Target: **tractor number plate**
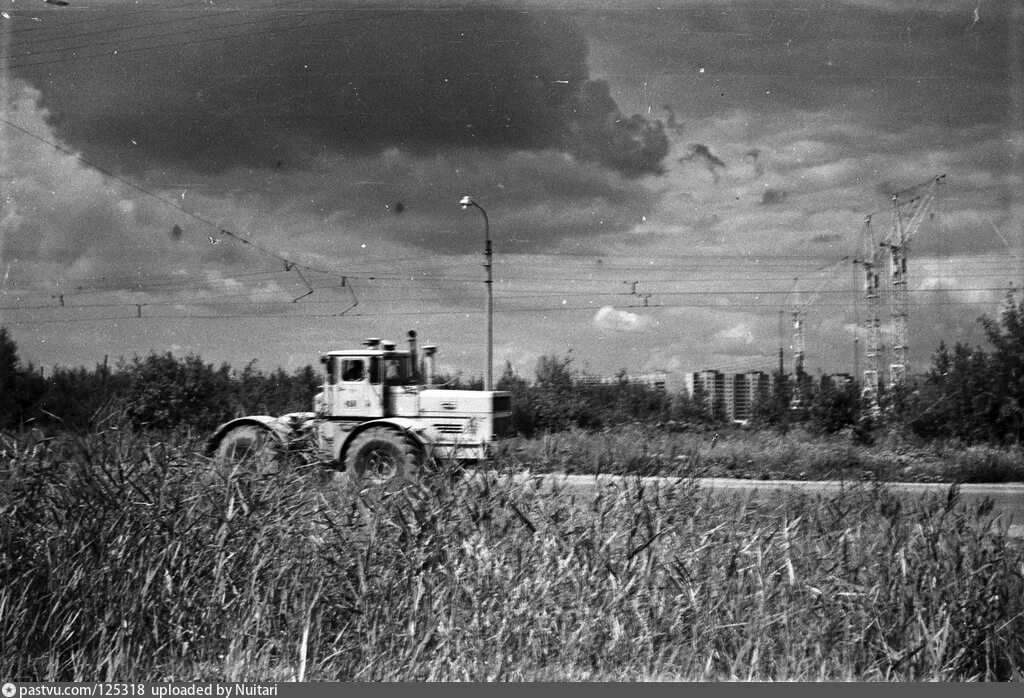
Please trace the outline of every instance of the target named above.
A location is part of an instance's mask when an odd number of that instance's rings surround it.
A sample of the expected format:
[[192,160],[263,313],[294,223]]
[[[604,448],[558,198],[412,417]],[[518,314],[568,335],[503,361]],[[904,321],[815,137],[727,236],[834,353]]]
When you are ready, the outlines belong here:
[[349,401],[345,401],[345,406],[350,408],[354,408],[357,407],[357,401],[355,400],[347,400]]

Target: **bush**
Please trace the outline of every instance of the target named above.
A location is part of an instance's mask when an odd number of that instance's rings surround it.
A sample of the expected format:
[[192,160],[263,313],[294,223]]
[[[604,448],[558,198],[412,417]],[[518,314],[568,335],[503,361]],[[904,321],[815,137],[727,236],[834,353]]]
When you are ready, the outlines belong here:
[[26,368],[20,367],[16,346],[4,327],[0,327],[0,429],[25,426],[54,427],[79,431],[101,430],[115,423],[140,430],[171,430],[182,427],[205,431],[228,419],[245,414],[281,414],[310,409],[313,396],[323,381],[319,373],[308,365],[289,374],[279,368],[268,374],[259,371],[253,360],[240,371],[234,371],[226,363],[217,368],[194,355],[178,358],[169,352],[126,361],[120,360],[112,369],[106,360],[92,369],[55,367],[45,378],[30,365]]
[[201,430],[210,430],[233,415],[233,405],[231,400],[232,386],[229,366],[225,364],[219,369],[203,362],[198,356],[190,355],[179,361],[170,352],[161,355],[152,354],[140,361],[137,357],[126,371],[129,381],[127,414],[136,428],[157,429],[170,429],[185,424]]

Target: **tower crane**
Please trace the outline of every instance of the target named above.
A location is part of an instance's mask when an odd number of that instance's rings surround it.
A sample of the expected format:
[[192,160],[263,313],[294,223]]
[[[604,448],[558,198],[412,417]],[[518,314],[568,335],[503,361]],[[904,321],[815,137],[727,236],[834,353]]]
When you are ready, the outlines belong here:
[[798,376],[804,373],[805,349],[805,338],[803,317],[805,309],[816,301],[828,284],[836,278],[828,273],[835,267],[850,259],[849,254],[815,269],[811,272],[822,274],[820,281],[810,290],[810,296],[805,300],[801,301],[801,295],[798,286],[801,277],[794,278],[794,290],[795,296],[794,303],[790,311],[792,319],[793,339],[794,374]]
[[909,353],[908,338],[908,324],[909,302],[907,268],[910,242],[918,232],[934,206],[939,186],[945,178],[944,174],[892,195],[892,229],[877,243],[870,215],[866,217],[862,241],[862,257],[854,262],[862,265],[864,270],[864,289],[867,311],[865,322],[866,346],[866,366],[863,376],[862,397],[872,409],[877,411],[884,348],[881,329],[881,296],[883,292],[881,281],[882,249],[888,248],[889,282],[892,329],[892,358],[889,368],[889,387],[902,386],[906,379]]
[[[893,227],[886,239],[880,245],[889,249],[889,267],[891,279],[891,313],[893,332],[892,361],[890,365],[890,385],[894,387],[904,385],[907,376],[909,351],[908,340],[908,308],[907,260],[910,242],[919,231],[922,224],[932,210],[936,197],[938,187],[944,178],[944,174],[925,183],[892,195],[892,209]],[[910,195],[909,199],[900,198]]]
[[882,261],[881,247],[875,240],[874,232],[871,226],[872,218],[869,214],[865,219],[862,235],[862,252],[861,259],[853,261],[862,265],[864,272],[864,290],[867,309],[865,321],[866,348],[865,352],[866,364],[863,376],[862,398],[873,411],[877,409],[880,384],[880,371],[881,359],[884,349],[881,336],[880,303],[881,286],[879,269]]

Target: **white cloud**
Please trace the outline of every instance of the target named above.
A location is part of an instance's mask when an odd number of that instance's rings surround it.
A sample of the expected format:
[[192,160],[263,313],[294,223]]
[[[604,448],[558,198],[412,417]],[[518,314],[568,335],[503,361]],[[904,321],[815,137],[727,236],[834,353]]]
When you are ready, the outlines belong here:
[[600,329],[623,332],[632,332],[639,331],[651,326],[653,320],[649,317],[623,310],[606,306],[599,309],[593,319],[594,324]]
[[741,323],[717,332],[714,337],[714,343],[715,347],[727,353],[738,353],[749,352],[749,348],[755,343],[755,335],[750,325],[746,323]]

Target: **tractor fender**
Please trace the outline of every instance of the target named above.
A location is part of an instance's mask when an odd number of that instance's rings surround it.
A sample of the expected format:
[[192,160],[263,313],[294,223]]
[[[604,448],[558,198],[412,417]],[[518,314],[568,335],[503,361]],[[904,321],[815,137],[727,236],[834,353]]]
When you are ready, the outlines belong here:
[[383,427],[412,439],[423,449],[426,455],[430,456],[437,437],[436,432],[425,423],[414,419],[399,417],[389,417],[361,423],[350,431],[341,447],[337,461],[339,469],[343,469],[349,446],[359,434],[369,429]]
[[257,415],[236,418],[219,426],[207,442],[206,447],[206,454],[209,458],[214,455],[221,440],[230,430],[238,426],[253,425],[272,433],[281,443],[287,445],[294,436],[294,431],[283,419],[265,415]]

